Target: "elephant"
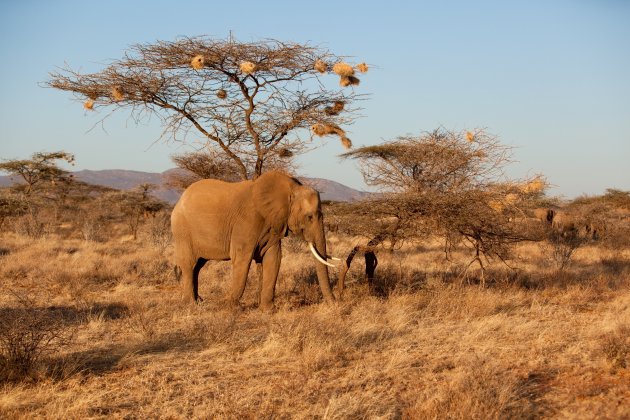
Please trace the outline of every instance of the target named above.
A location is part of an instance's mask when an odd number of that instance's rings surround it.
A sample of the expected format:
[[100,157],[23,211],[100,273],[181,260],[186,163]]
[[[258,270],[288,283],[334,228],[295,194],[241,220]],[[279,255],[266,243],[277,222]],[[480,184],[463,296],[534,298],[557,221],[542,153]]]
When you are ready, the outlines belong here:
[[554,209],[550,208],[536,208],[534,211],[534,217],[544,223],[549,224],[547,225],[552,225],[553,220],[557,212]]
[[200,270],[208,260],[232,261],[232,277],[228,300],[233,305],[237,305],[244,291],[252,259],[262,265],[262,284],[259,307],[265,311],[273,308],[274,292],[281,261],[281,240],[290,233],[305,240],[317,261],[316,270],[320,288],[325,301],[332,302],[335,298],[331,290],[327,266],[335,266],[327,261],[326,239],[319,192],[302,184],[296,179],[276,171],[262,173],[257,179],[238,182],[227,182],[211,179],[206,179],[195,182],[186,189],[173,209],[171,221],[175,254],[176,271],[181,281],[184,300],[191,303],[200,301],[198,290],[198,278]]
[[589,221],[582,216],[559,210],[553,220],[552,227],[564,236],[571,235],[584,239],[597,239],[597,228]]
[[575,217],[569,214],[564,211],[558,211],[555,215],[552,222],[552,227],[560,232],[564,232],[573,231],[577,230],[577,226]]

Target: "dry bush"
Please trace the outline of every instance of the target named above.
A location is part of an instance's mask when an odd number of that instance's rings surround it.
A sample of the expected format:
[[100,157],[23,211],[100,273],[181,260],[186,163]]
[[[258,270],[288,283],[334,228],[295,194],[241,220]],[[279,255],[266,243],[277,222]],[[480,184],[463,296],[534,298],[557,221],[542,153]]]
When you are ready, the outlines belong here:
[[0,189],[0,229],[3,227],[5,220],[12,218],[21,216],[27,213],[29,209],[29,203],[23,195],[12,193],[10,190]]
[[617,369],[622,368],[624,369],[628,367],[630,363],[630,325],[622,324],[612,331],[607,333],[601,337],[601,350],[606,358],[611,364],[613,368]]
[[31,210],[24,215],[14,220],[13,227],[15,232],[20,235],[35,239],[41,238],[50,232],[51,226],[44,222],[37,211]]
[[36,308],[28,301],[18,308],[0,308],[0,381],[19,381],[29,378],[34,378],[44,358],[55,354],[67,348],[71,343],[74,336],[74,330],[69,327],[62,311]]
[[104,221],[102,217],[98,216],[95,217],[91,214],[86,214],[81,224],[80,231],[82,239],[86,241],[97,242],[104,240]]
[[543,248],[545,254],[560,272],[568,268],[572,261],[574,254],[581,246],[585,244],[586,240],[583,236],[580,235],[576,229],[563,232],[552,228],[549,232],[547,241],[541,245]]
[[149,243],[163,252],[171,243],[172,235],[170,223],[170,212],[161,211],[154,216],[149,218],[146,224],[147,235]]

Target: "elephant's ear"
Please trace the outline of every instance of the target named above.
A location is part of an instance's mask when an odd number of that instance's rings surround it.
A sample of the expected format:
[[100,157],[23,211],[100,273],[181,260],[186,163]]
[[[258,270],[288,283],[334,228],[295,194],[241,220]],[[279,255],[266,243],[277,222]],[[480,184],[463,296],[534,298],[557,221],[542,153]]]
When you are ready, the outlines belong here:
[[286,233],[292,194],[292,179],[283,174],[275,172],[270,172],[262,175],[254,182],[252,197],[257,212],[264,218],[271,229],[282,237]]

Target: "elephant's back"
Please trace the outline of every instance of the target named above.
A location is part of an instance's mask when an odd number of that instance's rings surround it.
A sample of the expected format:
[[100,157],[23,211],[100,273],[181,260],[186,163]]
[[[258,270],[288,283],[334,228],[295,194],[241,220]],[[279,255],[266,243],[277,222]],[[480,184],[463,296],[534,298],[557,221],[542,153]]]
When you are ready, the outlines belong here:
[[250,187],[251,181],[245,181],[232,183],[213,179],[204,179],[191,184],[184,192],[176,204],[173,212],[190,214],[199,211],[203,211],[206,215],[210,212],[220,211],[225,208],[232,207],[235,200],[241,200],[241,196],[247,193]]

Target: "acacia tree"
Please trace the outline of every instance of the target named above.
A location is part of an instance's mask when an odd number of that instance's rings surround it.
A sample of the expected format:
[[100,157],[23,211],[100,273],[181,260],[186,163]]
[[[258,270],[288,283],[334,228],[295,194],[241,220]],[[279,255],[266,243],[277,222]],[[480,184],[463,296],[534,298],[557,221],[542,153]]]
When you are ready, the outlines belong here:
[[29,195],[35,187],[45,182],[55,183],[58,182],[67,182],[71,180],[71,174],[57,165],[56,161],[65,161],[70,164],[74,164],[74,155],[61,151],[56,152],[42,152],[34,153],[30,159],[22,159],[6,160],[0,163],[0,172],[5,172],[18,177],[25,183],[24,194]]
[[[373,275],[376,264],[373,248],[386,241],[393,247],[398,241],[423,239],[430,236],[443,238],[446,256],[455,244],[464,243],[474,250],[473,261],[481,266],[483,282],[484,261],[495,256],[505,262],[511,243],[538,238],[529,231],[523,229],[523,224],[514,223],[515,219],[524,216],[527,203],[541,196],[546,184],[541,175],[528,180],[506,180],[502,170],[510,160],[510,149],[483,131],[460,133],[438,130],[416,137],[400,137],[384,144],[359,148],[344,154],[345,158],[358,159],[366,184],[379,188],[381,193],[361,202],[338,207],[336,217],[341,220],[346,219],[345,225],[355,234],[363,234],[369,240],[362,250],[372,256],[371,268],[366,266],[368,276]],[[346,259],[348,267],[357,249]],[[370,263],[366,255],[366,264]]]
[[[196,37],[131,46],[122,59],[114,61],[102,71],[90,74],[82,74],[67,67],[51,74],[49,86],[74,93],[85,101],[84,106],[88,109],[107,107],[130,109],[135,118],[154,115],[161,119],[164,131],[162,136],[175,140],[185,140],[192,130],[203,136],[210,155],[221,155],[228,158],[241,179],[256,178],[278,155],[294,153],[303,142],[296,135],[300,129],[310,129],[315,135],[338,135],[346,147],[351,144],[340,126],[351,123],[353,110],[348,107],[357,97],[352,89],[341,89],[359,84],[354,71],[366,72],[368,67],[363,63],[353,67],[329,51],[306,44],[288,43],[272,40],[244,43],[231,39],[215,40],[204,37]],[[329,88],[322,77],[330,72],[340,76],[340,88]]]
[[153,184],[145,183],[130,191],[114,191],[104,195],[102,199],[104,202],[109,203],[113,206],[118,208],[125,217],[126,221],[134,240],[138,238],[138,231],[142,218],[154,217],[161,210],[167,207],[167,203],[152,196],[151,192],[157,187]]

